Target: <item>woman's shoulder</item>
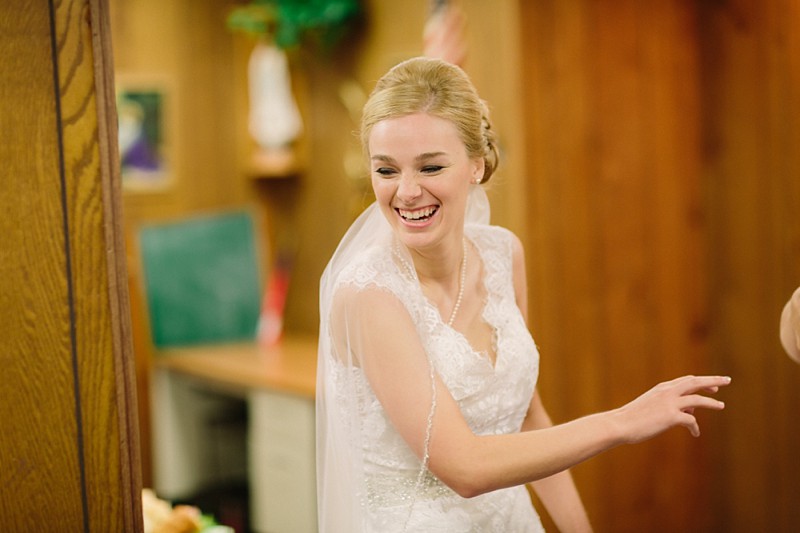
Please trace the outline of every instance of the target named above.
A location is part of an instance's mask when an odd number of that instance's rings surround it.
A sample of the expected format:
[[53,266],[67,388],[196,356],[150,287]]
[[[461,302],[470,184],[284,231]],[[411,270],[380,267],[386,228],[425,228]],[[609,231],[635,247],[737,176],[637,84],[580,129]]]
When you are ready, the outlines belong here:
[[481,249],[499,249],[507,251],[513,251],[522,246],[521,242],[517,235],[509,229],[502,226],[477,224],[467,226],[467,236],[473,240]]
[[467,224],[466,226],[468,233],[479,235],[484,235],[492,237],[515,238],[515,234],[509,229],[503,226],[487,224]]
[[413,290],[407,277],[402,275],[392,257],[391,247],[370,247],[358,252],[340,273],[334,283],[333,295],[337,306],[351,306],[355,308],[368,309],[375,312],[379,309],[387,313],[391,310],[407,312],[420,306],[415,299],[417,292]]
[[337,277],[335,285],[340,286],[347,286],[360,290],[372,289],[387,290],[394,292],[402,292],[402,277],[398,275],[397,267],[392,258],[391,248],[387,246],[371,246],[360,251],[352,257],[348,265],[343,268]]

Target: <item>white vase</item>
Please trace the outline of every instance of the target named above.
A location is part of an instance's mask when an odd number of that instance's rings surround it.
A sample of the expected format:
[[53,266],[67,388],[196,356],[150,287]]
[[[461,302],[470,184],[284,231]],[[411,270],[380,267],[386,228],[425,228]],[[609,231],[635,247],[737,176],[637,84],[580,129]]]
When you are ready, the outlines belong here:
[[284,148],[293,142],[303,131],[302,119],[292,92],[288,60],[284,51],[271,44],[260,42],[254,47],[250,57],[248,73],[249,81],[249,130],[256,143],[266,151]]

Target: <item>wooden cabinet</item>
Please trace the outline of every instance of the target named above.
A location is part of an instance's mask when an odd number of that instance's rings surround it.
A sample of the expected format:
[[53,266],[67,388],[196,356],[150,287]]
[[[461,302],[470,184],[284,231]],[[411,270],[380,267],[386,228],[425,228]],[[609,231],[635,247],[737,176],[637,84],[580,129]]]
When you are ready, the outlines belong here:
[[250,407],[248,452],[251,482],[251,521],[254,531],[291,531],[297,533],[314,533],[317,529],[315,448],[315,407],[314,398],[299,396],[271,390],[260,390],[249,393],[248,402]]
[[315,533],[316,529],[315,425],[316,339],[287,337],[277,346],[261,347],[253,343],[205,345],[165,349],[156,357],[153,384],[154,404],[154,476],[156,492],[170,499],[183,499],[211,484],[221,482],[220,473],[233,474],[244,466],[229,461],[224,470],[219,468],[219,442],[209,424],[231,399],[245,400],[247,411],[246,435],[241,439],[224,439],[230,454],[247,460],[245,477],[249,487],[249,509],[250,527],[257,532]]

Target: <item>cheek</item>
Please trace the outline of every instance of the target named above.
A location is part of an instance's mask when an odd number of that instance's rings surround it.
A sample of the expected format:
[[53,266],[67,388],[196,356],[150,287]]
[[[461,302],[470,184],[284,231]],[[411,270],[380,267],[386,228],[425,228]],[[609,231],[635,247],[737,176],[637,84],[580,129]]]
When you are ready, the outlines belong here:
[[372,189],[378,203],[383,204],[387,203],[391,200],[393,193],[392,188],[386,180],[381,180],[380,178],[372,177],[371,179]]
[[372,176],[371,179],[371,184],[373,191],[377,197],[379,195],[382,188],[382,186],[381,181],[374,176]]

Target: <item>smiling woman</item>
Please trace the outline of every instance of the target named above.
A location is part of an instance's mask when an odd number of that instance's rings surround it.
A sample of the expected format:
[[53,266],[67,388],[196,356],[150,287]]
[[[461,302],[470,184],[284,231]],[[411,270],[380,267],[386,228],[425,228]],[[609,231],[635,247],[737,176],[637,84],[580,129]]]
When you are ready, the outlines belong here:
[[418,251],[444,247],[460,253],[467,196],[470,186],[476,184],[482,179],[485,166],[481,157],[470,158],[455,126],[448,120],[425,113],[415,113],[379,122],[372,128],[369,144],[372,182],[377,202],[402,244]]
[[481,184],[491,177],[498,159],[488,111],[463,70],[441,60],[417,58],[398,64],[380,80],[364,108],[361,133],[376,198],[345,235],[322,276],[320,292],[321,325],[317,378],[317,430],[319,527],[321,532],[480,531],[538,532],[544,530],[524,484],[531,483],[560,530],[587,531],[592,530],[568,468],[614,446],[646,440],[674,426],[684,426],[697,437],[699,428],[693,413],[696,408],[722,409],[724,404],[707,396],[731,381],[721,376],[684,377],[659,385],[622,408],[553,426],[536,389],[540,354],[527,328],[527,295],[522,244],[509,230],[489,224],[488,201]]

